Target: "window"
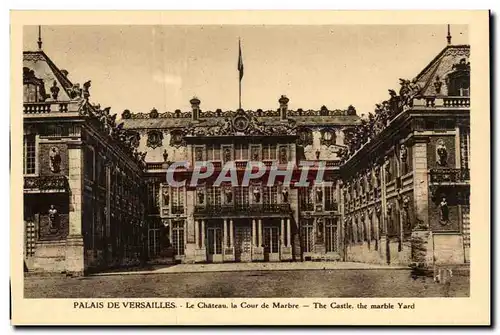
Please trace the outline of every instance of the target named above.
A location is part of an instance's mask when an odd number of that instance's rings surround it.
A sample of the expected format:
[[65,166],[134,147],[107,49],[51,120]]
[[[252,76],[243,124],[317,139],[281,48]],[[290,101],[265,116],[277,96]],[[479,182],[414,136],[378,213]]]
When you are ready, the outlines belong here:
[[184,255],[184,221],[174,221],[172,227],[172,247],[173,245],[175,255]]
[[220,145],[216,144],[209,144],[211,145],[207,145],[207,160],[212,161],[217,161],[221,160],[221,150]]
[[312,220],[308,219],[310,220],[305,220],[302,227],[302,241],[303,251],[306,252],[312,252],[313,250],[314,241],[313,228],[313,224]]
[[326,231],[325,237],[326,247],[326,252],[336,252],[337,250],[337,225],[334,219],[326,219],[326,223],[325,227]]
[[23,154],[24,162],[23,169],[24,174],[36,174],[36,140],[35,135],[25,135],[24,139]]
[[[148,189],[148,194],[147,203],[150,214],[157,214],[159,211],[159,203],[158,199],[159,195],[159,185],[156,183],[149,183],[147,187]],[[117,183],[112,183],[113,187],[115,187]]]
[[235,200],[237,205],[247,205],[249,202],[249,187],[236,187],[235,190],[236,196]]
[[248,145],[246,144],[236,144],[235,147],[235,160],[248,160]]
[[221,227],[215,226],[217,227],[208,227],[207,232],[208,244],[207,246],[208,250],[208,254],[212,255],[217,254],[222,254],[222,252],[223,236]]
[[331,185],[332,186],[325,186],[324,190],[325,192],[325,210],[330,211],[336,211],[337,209],[336,194],[336,190],[335,186]]
[[207,202],[209,205],[216,206],[220,206],[221,204],[221,192],[220,187],[210,186],[208,187],[207,188]]
[[277,148],[276,145],[270,144],[264,144],[262,147],[262,151],[264,161],[265,160],[276,160],[277,155],[276,150],[277,152]]
[[180,214],[184,213],[184,187],[172,187],[171,190],[172,194],[172,198],[171,213],[174,214]]
[[267,226],[269,227],[264,227],[264,252],[267,253],[279,253],[279,228],[275,226]]
[[299,189],[299,193],[300,205],[301,210],[313,210],[314,204],[313,205],[312,192],[312,188],[310,187],[304,187]]
[[269,187],[263,187],[263,203],[266,204],[276,204],[277,202],[277,188],[276,186],[273,186]]

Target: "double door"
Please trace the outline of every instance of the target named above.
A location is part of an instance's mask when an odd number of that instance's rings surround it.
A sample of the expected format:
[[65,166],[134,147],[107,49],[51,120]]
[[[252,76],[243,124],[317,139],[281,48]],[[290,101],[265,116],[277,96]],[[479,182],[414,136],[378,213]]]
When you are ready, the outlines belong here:
[[217,227],[207,227],[207,257],[209,262],[222,262],[223,258],[223,231],[221,227],[215,226]]
[[279,254],[280,250],[280,231],[279,226],[273,225],[271,226],[264,226],[263,229],[264,256],[264,261],[279,261],[280,259]]

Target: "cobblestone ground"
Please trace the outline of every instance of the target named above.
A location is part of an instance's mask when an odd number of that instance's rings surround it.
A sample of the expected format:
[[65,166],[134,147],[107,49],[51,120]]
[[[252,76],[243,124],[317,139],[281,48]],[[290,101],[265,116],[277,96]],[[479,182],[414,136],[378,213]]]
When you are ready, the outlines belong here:
[[378,270],[321,270],[224,272],[153,274],[99,276],[80,278],[52,277],[36,277],[32,276],[25,278],[25,298],[144,298],[177,297],[181,298],[196,297],[464,297],[469,296],[469,276],[454,276],[449,284],[438,284],[428,277],[412,279],[409,270]]

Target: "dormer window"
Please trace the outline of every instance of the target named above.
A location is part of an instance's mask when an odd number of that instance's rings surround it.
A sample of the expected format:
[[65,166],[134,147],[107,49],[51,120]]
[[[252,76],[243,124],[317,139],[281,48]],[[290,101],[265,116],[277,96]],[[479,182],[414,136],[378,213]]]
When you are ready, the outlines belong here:
[[458,63],[453,65],[452,70],[447,76],[448,94],[450,96],[470,96],[470,64],[464,57]]
[[43,80],[36,77],[34,71],[24,66],[23,71],[23,102],[43,102],[47,97],[44,85]]

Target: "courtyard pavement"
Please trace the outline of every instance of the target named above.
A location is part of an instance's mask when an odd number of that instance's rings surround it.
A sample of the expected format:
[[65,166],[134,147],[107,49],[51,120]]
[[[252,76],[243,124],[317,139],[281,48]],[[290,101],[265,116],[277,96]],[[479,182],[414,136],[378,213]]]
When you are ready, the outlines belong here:
[[[435,283],[432,277],[413,277],[410,269],[378,268],[364,268],[306,269],[302,268],[298,270],[286,270],[274,271],[269,269],[237,271],[232,272],[226,271],[209,272],[205,271],[168,273],[167,269],[144,273],[134,271],[134,275],[119,273],[112,275],[97,275],[79,278],[28,276],[24,278],[24,298],[230,298],[270,298],[287,297],[291,298],[310,297],[439,297],[469,297],[469,276],[453,276],[448,284]],[[176,269],[215,269],[211,266],[189,266],[171,267]],[[224,267],[227,271],[232,267]],[[306,265],[311,267],[320,265]]]
[[393,270],[400,269],[408,269],[408,267],[401,266],[372,264],[352,262],[329,262],[265,262],[243,263],[217,263],[195,264],[159,265],[147,267],[147,269],[119,270],[92,274],[92,276],[127,275],[135,275],[171,273],[189,273],[212,272],[230,272],[253,271],[275,271],[308,270],[357,270],[380,269],[389,269]]

